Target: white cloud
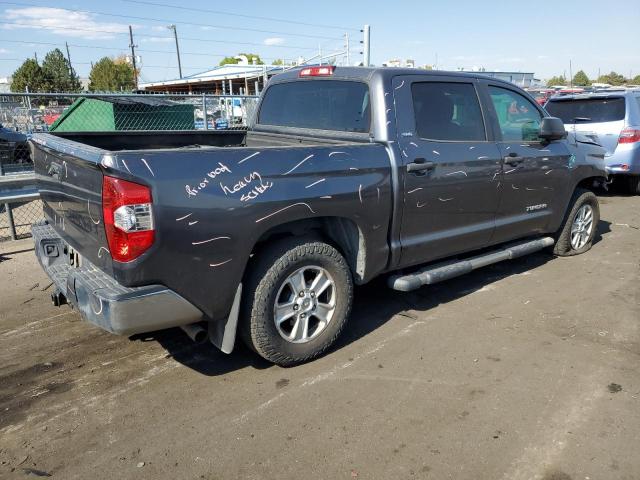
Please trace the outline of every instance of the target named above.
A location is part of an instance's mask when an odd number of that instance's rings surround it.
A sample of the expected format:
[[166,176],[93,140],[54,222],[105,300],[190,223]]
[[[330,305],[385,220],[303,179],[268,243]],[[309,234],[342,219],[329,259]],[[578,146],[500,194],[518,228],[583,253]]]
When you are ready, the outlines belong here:
[[268,46],[281,45],[285,44],[285,39],[278,37],[272,37],[264,39],[263,43]]
[[173,41],[174,39],[171,37],[143,37],[140,41],[140,42],[145,43],[168,43]]
[[44,29],[57,35],[88,39],[104,39],[113,38],[115,34],[128,32],[128,26],[123,24],[96,21],[94,15],[62,9],[46,7],[30,7],[26,8],[5,10],[5,21],[20,25],[3,25],[2,29]]
[[0,48],[0,54],[3,54],[10,53],[10,50],[4,49],[5,48]]

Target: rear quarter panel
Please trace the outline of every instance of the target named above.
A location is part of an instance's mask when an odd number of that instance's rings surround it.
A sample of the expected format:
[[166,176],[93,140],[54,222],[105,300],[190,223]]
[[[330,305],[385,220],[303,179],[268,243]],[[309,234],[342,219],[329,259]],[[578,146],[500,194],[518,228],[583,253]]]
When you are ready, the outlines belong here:
[[373,274],[386,268],[388,253],[387,237],[391,212],[391,190],[389,157],[385,147],[377,144],[356,144],[337,147],[233,148],[206,151],[190,150],[161,150],[145,152],[124,152],[114,156],[117,175],[152,186],[157,238],[152,249],[130,265],[124,265],[118,277],[127,285],[142,283],[162,283],[188,299],[214,320],[227,315],[253,248],[262,235],[273,227],[297,220],[318,217],[344,217],[356,222],[365,241],[367,252],[367,271]]

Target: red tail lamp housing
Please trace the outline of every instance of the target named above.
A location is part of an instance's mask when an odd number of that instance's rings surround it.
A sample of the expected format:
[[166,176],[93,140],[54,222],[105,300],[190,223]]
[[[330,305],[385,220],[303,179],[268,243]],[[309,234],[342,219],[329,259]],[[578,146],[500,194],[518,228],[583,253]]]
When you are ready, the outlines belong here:
[[640,142],[640,129],[627,127],[622,130],[619,137],[619,144],[626,144]]
[[151,191],[149,187],[109,176],[103,176],[102,202],[105,231],[111,255],[114,260],[120,262],[130,262],[138,257],[152,246],[155,236],[153,220]]
[[314,67],[308,67],[301,69],[299,73],[299,77],[304,77],[325,76],[332,76],[336,66],[316,66]]

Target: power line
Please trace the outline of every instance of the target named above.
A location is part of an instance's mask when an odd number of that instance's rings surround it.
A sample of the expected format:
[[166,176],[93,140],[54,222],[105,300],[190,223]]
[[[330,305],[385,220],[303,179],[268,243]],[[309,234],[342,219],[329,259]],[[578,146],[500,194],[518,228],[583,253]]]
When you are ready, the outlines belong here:
[[138,0],[120,0],[124,2],[130,3],[171,8],[180,10],[210,13],[245,18],[262,20],[306,26],[344,30],[360,31],[360,28],[347,27],[343,27],[331,25],[319,24],[288,20],[271,17],[241,14],[223,11],[200,8],[188,7],[180,6],[157,2]]
[[[56,7],[44,7],[47,8],[54,8],[58,10],[63,10],[76,13],[83,13],[121,18],[130,19],[152,21],[168,24],[178,24],[231,30],[286,35],[299,37],[333,40],[337,37],[331,37],[308,34],[300,34],[287,32],[267,30],[235,26],[225,26],[210,24],[182,21],[178,21],[171,19],[165,19],[149,17],[115,14],[104,12],[85,10],[75,10]],[[14,2],[4,2],[2,3],[16,6],[37,7],[42,7],[41,5],[28,3]],[[61,27],[39,25],[33,25],[43,28],[66,29],[73,29],[65,26]],[[12,24],[9,22],[1,22],[3,23]]]

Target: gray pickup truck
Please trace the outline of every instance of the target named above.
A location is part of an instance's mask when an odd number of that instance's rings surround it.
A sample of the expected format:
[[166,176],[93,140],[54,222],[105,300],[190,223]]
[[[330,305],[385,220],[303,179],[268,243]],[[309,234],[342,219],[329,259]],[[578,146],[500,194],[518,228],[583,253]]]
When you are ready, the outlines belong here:
[[194,339],[208,338],[224,352],[232,352],[237,334],[258,354],[279,365],[291,365],[315,358],[331,347],[348,320],[355,285],[387,273],[390,287],[404,292],[456,276],[489,264],[547,248],[556,255],[580,254],[590,248],[599,218],[598,200],[590,189],[605,183],[604,150],[569,139],[560,119],[550,117],[528,95],[514,85],[475,74],[320,66],[294,69],[273,78],[265,90],[249,131],[76,133],[34,134],[35,170],[47,220],[33,227],[37,258],[56,285],[55,304],[72,303],[86,320],[111,332],[126,335],[180,326]]

